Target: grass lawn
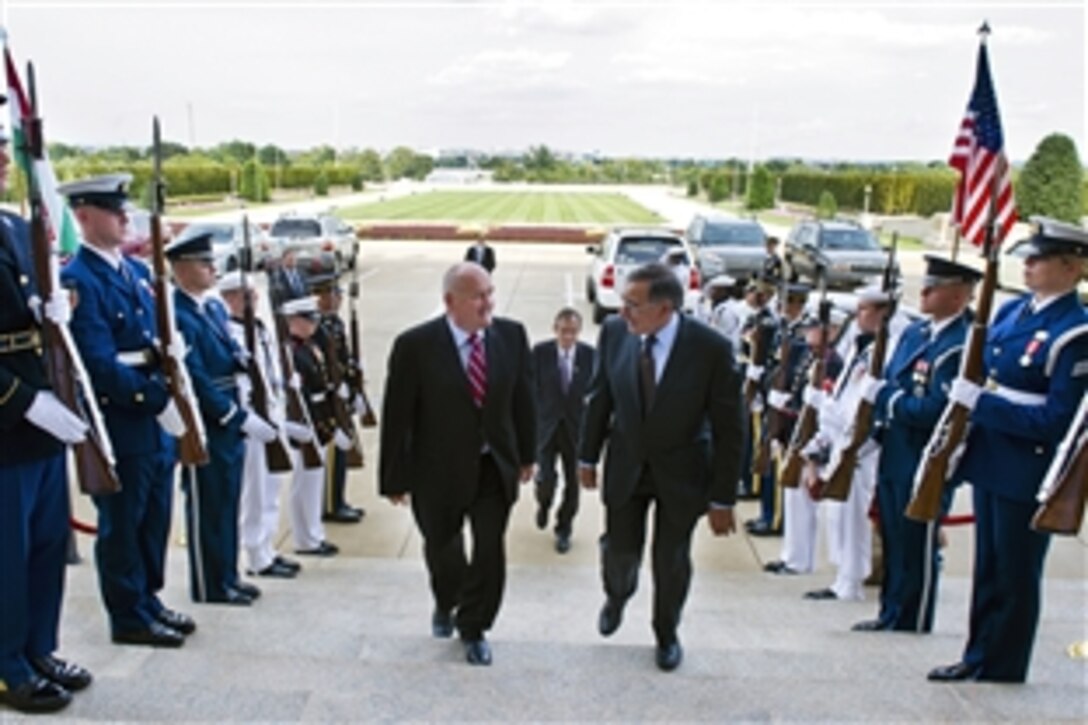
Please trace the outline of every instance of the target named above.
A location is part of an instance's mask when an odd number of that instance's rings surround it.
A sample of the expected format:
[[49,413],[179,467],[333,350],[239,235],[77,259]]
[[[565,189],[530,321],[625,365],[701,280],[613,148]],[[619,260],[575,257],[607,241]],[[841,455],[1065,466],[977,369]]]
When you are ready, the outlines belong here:
[[338,209],[336,214],[347,220],[439,221],[493,223],[567,223],[576,224],[659,223],[663,219],[622,194],[610,193],[441,191],[433,191],[399,198]]

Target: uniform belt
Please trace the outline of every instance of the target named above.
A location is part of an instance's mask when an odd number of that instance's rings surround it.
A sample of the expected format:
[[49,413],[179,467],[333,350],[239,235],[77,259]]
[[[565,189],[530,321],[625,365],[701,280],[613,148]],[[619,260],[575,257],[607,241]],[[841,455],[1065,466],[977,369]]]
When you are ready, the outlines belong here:
[[317,394],[310,395],[309,398],[311,402],[318,403],[324,402],[326,398],[326,393],[315,393]]
[[16,332],[0,334],[0,354],[10,354],[41,347],[42,343],[42,339],[40,333],[36,328]]
[[127,351],[119,351],[116,356],[117,363],[131,367],[139,367],[152,364],[155,359],[155,351],[149,348]]
[[1044,394],[1022,391],[997,384],[990,392],[1008,401],[1019,405],[1038,406],[1045,405],[1048,397]]
[[216,378],[211,381],[212,385],[218,390],[227,391],[233,390],[237,388],[237,380],[233,375],[224,377]]

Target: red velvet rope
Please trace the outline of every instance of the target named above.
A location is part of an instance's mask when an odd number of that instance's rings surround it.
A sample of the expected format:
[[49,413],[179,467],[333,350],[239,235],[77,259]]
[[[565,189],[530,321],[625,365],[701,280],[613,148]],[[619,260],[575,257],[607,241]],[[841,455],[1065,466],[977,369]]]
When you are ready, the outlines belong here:
[[77,532],[89,535],[97,535],[97,527],[80,521],[74,517],[70,517],[70,524],[72,529]]

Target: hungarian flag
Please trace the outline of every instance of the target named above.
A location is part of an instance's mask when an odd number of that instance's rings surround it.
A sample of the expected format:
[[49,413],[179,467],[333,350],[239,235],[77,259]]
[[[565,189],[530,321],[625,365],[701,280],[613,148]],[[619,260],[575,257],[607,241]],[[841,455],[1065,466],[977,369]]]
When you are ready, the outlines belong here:
[[962,236],[977,246],[982,246],[985,242],[987,227],[993,213],[994,229],[994,244],[999,245],[1017,220],[1011,180],[1010,169],[1004,152],[1002,129],[989,66],[986,41],[989,28],[983,25],[977,64],[976,81],[948,164],[959,171],[960,177],[953,204],[952,222],[959,225]]
[[79,246],[79,235],[74,217],[64,197],[58,193],[56,176],[47,153],[43,148],[43,158],[30,163],[24,130],[31,115],[30,104],[19,77],[7,43],[6,32],[0,27],[0,44],[2,42],[8,90],[8,100],[11,113],[11,137],[18,165],[29,179],[32,174],[42,199],[46,229],[51,242],[62,256],[74,255]]

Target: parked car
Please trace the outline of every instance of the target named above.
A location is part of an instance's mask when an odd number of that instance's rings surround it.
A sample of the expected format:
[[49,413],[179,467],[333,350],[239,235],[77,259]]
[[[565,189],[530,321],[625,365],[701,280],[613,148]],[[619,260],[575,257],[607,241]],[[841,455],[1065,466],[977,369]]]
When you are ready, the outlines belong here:
[[766,254],[765,246],[766,234],[761,225],[755,220],[734,218],[715,213],[695,214],[688,227],[685,235],[696,260],[696,264],[704,282],[720,274],[728,274],[738,280],[760,274]]
[[784,257],[789,273],[819,283],[820,262],[829,287],[849,288],[880,281],[887,265],[888,252],[880,246],[873,234],[854,222],[839,220],[809,220],[798,223],[791,231],[786,241]]
[[621,305],[621,293],[627,275],[637,267],[648,263],[661,261],[670,250],[679,249],[685,254],[678,268],[686,271],[684,309],[691,310],[697,306],[700,296],[700,275],[693,262],[693,256],[683,237],[671,231],[653,228],[618,228],[610,231],[599,245],[590,245],[586,251],[593,255],[586,277],[586,298],[593,306],[593,321],[599,324],[611,313],[617,312]]
[[355,268],[358,251],[358,241],[353,228],[338,217],[330,214],[304,215],[288,214],[282,216],[275,221],[269,231],[271,242],[278,256],[288,249],[295,251],[298,262],[306,264],[324,254],[333,254],[340,268]]
[[[242,221],[232,222],[198,222],[188,225],[182,233],[186,237],[208,233],[212,234],[213,252],[217,274],[221,274],[238,269],[243,256],[244,240]],[[275,256],[273,246],[267,234],[254,224],[249,222],[250,243],[254,258],[253,267],[262,268]]]

